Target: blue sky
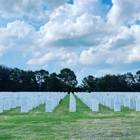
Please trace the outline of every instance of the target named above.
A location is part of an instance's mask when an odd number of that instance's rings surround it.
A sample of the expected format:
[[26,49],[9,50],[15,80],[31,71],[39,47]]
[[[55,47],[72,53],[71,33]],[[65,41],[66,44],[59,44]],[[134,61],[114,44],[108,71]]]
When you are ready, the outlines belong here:
[[140,70],[140,43],[139,39],[140,27],[140,5],[139,0],[131,1],[133,0],[83,0],[82,1],[76,0],[42,0],[38,1],[24,0],[13,1],[9,0],[0,0],[0,64],[2,64],[12,68],[17,67],[24,70],[34,70],[45,69],[49,71],[50,73],[55,72],[59,73],[62,68],[69,68],[74,71],[77,76],[79,83],[86,76],[91,75],[98,77],[108,74],[123,74],[129,72],[135,73],[136,71]]

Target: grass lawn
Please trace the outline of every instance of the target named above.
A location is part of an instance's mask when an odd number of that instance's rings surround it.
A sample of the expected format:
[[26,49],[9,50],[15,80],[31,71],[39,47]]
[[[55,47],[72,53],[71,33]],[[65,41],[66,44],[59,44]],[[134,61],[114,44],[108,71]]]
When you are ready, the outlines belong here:
[[52,113],[45,113],[45,104],[39,106],[39,107],[35,108],[27,113],[20,113],[20,108],[12,109],[9,111],[4,111],[4,113],[0,114],[0,140],[8,140],[12,139],[17,140],[46,140],[89,140],[132,140],[137,139],[135,140],[140,140],[140,112],[136,112],[135,110],[131,110],[127,108],[122,107],[122,112],[115,112],[106,107],[99,105],[99,112],[93,112],[79,99],[75,95],[77,106],[77,111],[69,113],[69,95],[67,95],[62,101],[54,110]]

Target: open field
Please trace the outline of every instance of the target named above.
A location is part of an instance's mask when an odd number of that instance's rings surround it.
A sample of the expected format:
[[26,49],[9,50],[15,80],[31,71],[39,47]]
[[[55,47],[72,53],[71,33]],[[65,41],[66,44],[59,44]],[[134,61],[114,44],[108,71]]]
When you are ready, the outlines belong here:
[[115,112],[106,107],[100,105],[99,112],[93,112],[83,103],[75,96],[77,105],[77,111],[70,113],[69,110],[69,95],[67,95],[62,101],[54,110],[52,113],[45,113],[45,104],[41,105],[38,107],[32,110],[27,113],[20,113],[20,108],[12,109],[9,111],[4,111],[4,113],[0,114],[0,139],[7,140],[11,139],[16,140],[25,140],[23,139],[32,140],[88,140],[114,140],[112,139],[119,140],[135,140],[133,139],[140,140],[140,112],[136,112],[135,110],[131,110],[127,108],[122,107],[122,112]]

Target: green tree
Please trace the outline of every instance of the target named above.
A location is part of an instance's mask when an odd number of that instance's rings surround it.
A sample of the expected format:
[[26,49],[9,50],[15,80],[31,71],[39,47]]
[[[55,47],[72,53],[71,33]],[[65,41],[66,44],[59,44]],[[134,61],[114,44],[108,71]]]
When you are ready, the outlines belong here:
[[42,69],[38,71],[35,71],[35,75],[37,82],[39,85],[39,90],[41,91],[45,91],[46,86],[46,82],[47,82],[49,76],[49,72],[43,69]]
[[56,73],[51,73],[49,78],[47,82],[46,90],[49,91],[57,91],[58,92],[63,91],[64,85],[64,84],[58,77]]
[[125,77],[125,75],[121,75],[119,74],[117,75],[118,79],[118,82],[119,92],[124,92],[128,91],[127,88],[128,90],[127,86],[127,83]]
[[37,91],[38,90],[38,86],[37,81],[35,76],[35,72],[28,70],[30,71],[22,71],[21,77],[22,81],[22,90],[25,91]]
[[127,86],[127,91],[134,91],[135,79],[132,73],[130,72],[126,73],[128,74],[124,74],[125,79]]
[[82,80],[82,86],[85,90],[86,91],[90,92],[95,91],[96,85],[97,83],[95,82],[97,82],[95,77],[91,75],[90,75],[86,77]]
[[12,86],[11,90],[14,91],[38,91],[38,84],[35,76],[35,72],[31,71],[27,71],[21,70],[17,68],[14,68],[10,78],[12,82]]
[[135,91],[140,91],[140,69],[138,72],[137,70],[135,77],[134,75],[135,81],[134,87]]
[[16,68],[15,69],[14,67],[13,72],[10,77],[10,78],[12,82],[12,91],[20,91],[22,89],[22,85],[23,79],[21,78],[22,72],[20,69]]
[[98,77],[97,85],[98,91],[106,91],[106,84],[104,79],[103,78],[103,77],[99,78]]
[[11,83],[10,76],[12,72],[12,69],[7,67],[3,65],[0,65],[0,91],[9,91],[11,88]]
[[61,70],[59,75],[58,76],[63,83],[64,83],[65,87],[65,89],[63,90],[70,92],[68,91],[73,91],[76,86],[78,83],[77,79],[75,78],[77,78],[74,72],[68,68],[65,68]]

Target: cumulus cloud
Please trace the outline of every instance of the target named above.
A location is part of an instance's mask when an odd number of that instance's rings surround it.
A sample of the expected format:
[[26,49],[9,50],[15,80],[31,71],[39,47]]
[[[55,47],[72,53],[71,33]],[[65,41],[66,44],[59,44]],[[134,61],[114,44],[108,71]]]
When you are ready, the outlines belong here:
[[[108,5],[102,4],[102,0],[82,0],[84,1],[75,0],[73,5],[68,4],[66,0],[41,0],[37,2],[30,0],[11,1],[9,0],[5,3],[4,0],[1,0],[0,5],[0,13],[3,17],[7,18],[11,17],[18,18],[22,16],[26,16],[37,20],[43,21],[45,24],[40,27],[38,31],[34,30],[36,29],[26,21],[16,20],[12,22],[7,23],[7,27],[0,28],[0,54],[1,58],[4,53],[8,50],[14,49],[19,51],[23,53],[24,58],[28,58],[26,64],[30,66],[37,66],[41,67],[45,66],[49,67],[53,63],[60,67],[74,67],[81,72],[81,74],[88,72],[92,72],[95,67],[100,74],[111,70],[111,66],[113,67],[112,71],[118,71],[114,68],[119,68],[121,69],[120,65],[122,66],[134,63],[140,61],[140,58],[138,54],[140,46],[139,35],[140,29],[140,25],[136,25],[136,21],[140,19],[140,11],[139,9],[140,5],[138,0],[133,1],[131,0],[112,0],[113,6],[109,7]],[[83,72],[80,70],[88,67],[90,71],[86,70]]]
[[[95,44],[100,41],[99,36],[96,36],[97,33],[99,33],[101,37],[103,35],[101,34],[100,34],[103,27],[103,22],[101,18],[86,14],[84,14],[79,17],[77,17],[75,21],[66,20],[66,21],[62,23],[60,22],[55,22],[51,21],[46,24],[46,25],[41,27],[40,29],[40,33],[42,37],[40,40],[41,43],[42,41],[42,45],[46,45],[49,44],[57,46],[58,44],[58,47],[60,42],[60,45],[69,46],[69,45],[74,46],[85,44],[90,44],[94,43]],[[82,37],[82,41],[81,39]],[[62,41],[62,45],[61,43]],[[68,44],[69,43],[71,44]]]
[[8,47],[2,46],[0,44],[0,57],[3,55],[7,48]]
[[126,64],[127,63],[140,62],[140,54],[139,56],[140,49],[140,44],[139,44],[134,47],[132,47],[132,48],[127,56]]
[[117,50],[113,51],[108,50],[108,48],[106,48],[106,45],[102,45],[104,46],[92,47],[91,47],[87,50],[83,50],[81,53],[79,60],[81,64],[90,66],[105,67],[105,64],[107,68],[108,64],[111,64],[119,60],[116,52],[115,51]]
[[78,46],[82,45],[87,46],[95,44],[97,44],[102,41],[104,34],[104,30],[106,30],[105,25],[104,19],[102,17],[102,12],[101,14],[102,9],[100,9],[96,8],[100,6],[107,7],[105,6],[101,3],[101,1],[92,0],[88,0],[80,1],[75,0],[73,5],[65,4],[61,6],[56,9],[49,15],[50,17],[50,21],[40,28],[40,35],[43,37],[39,40],[42,46],[46,45],[57,46]]
[[44,4],[47,6],[48,10],[50,10],[58,7],[64,4],[70,0],[58,0],[60,1],[56,0],[43,0]]
[[16,20],[16,21],[9,23],[8,23],[6,28],[0,28],[0,35],[1,41],[0,39],[0,44],[2,44],[8,47],[9,48],[15,46],[13,47],[19,48],[24,45],[24,46],[28,46],[28,45],[33,43],[35,38],[34,38],[36,35],[34,28],[30,25],[24,21],[22,21]]
[[57,63],[58,63],[62,66],[70,66],[70,65],[72,66],[76,64],[78,60],[78,57],[76,53],[72,52],[67,52],[67,50],[63,48],[59,48],[61,49],[53,49],[53,51],[51,51],[47,53],[46,53],[42,56],[36,57],[32,59],[30,59],[27,63],[27,64],[32,65],[40,65],[48,63],[51,63],[53,61],[57,61]]
[[124,26],[122,26],[122,28],[121,26],[117,32],[116,36],[111,36],[113,37],[109,39],[108,45],[109,45],[111,49],[119,49],[117,48],[128,46],[132,44],[135,44],[136,40],[137,40],[134,32],[136,32],[134,30]]
[[34,0],[19,0],[15,1],[7,0],[5,3],[5,0],[1,0],[0,3],[0,15],[1,13],[2,17],[7,18],[11,18],[11,17],[15,18],[19,18],[23,16],[28,16],[26,17],[33,18],[39,20],[45,19],[46,17],[46,15],[44,11],[47,9],[47,10],[51,10],[67,2],[66,0],[38,0],[40,1]]
[[108,20],[109,23],[114,25],[116,26],[120,25],[119,26],[126,24],[126,25],[129,24],[133,24],[135,21],[140,19],[140,4],[139,0],[131,1],[133,0],[112,0],[113,6],[109,12],[107,16]]
[[[30,25],[24,21],[21,21],[17,20],[13,22],[7,24],[7,27],[4,27],[0,28],[0,46],[5,46],[3,47],[2,47],[1,56],[4,52],[5,55],[3,56],[7,55],[9,58],[14,56],[14,58],[17,56],[16,60],[21,61],[23,61],[22,60],[18,58],[19,54],[22,59],[25,59],[31,57],[31,53],[35,50],[33,49],[36,45],[37,47],[36,38],[38,38],[38,35],[34,28]],[[3,57],[1,59],[2,63],[6,61],[5,60]],[[9,62],[13,60],[13,59],[11,59],[10,58],[8,63],[12,64]],[[7,49],[4,49],[5,48]]]

